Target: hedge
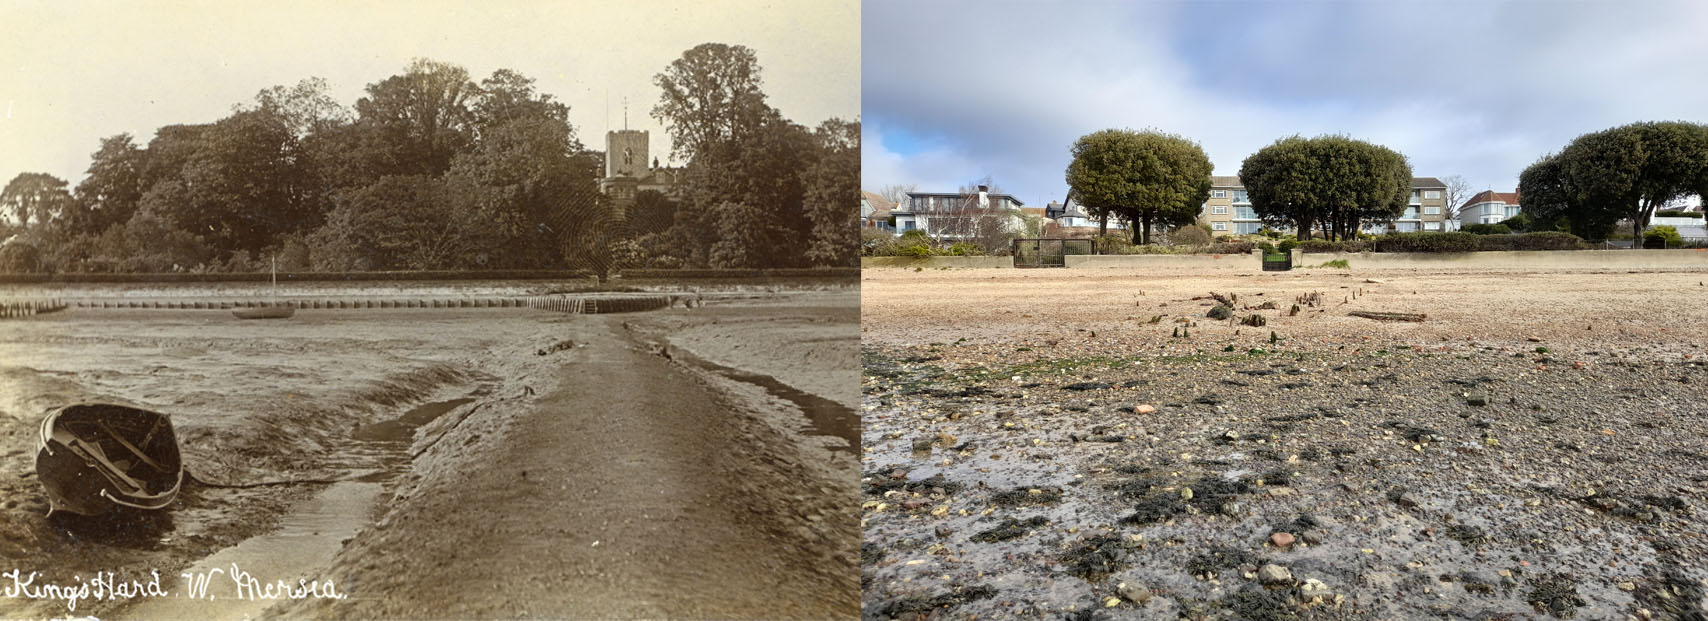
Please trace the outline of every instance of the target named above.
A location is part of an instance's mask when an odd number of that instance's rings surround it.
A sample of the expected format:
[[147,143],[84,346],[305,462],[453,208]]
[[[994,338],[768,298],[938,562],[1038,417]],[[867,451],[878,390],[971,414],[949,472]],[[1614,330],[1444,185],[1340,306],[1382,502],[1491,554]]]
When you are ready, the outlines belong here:
[[1497,235],[1484,235],[1479,238],[1481,250],[1495,251],[1516,250],[1574,250],[1583,248],[1582,240],[1576,236],[1565,232],[1552,231],[1521,234]]
[[1479,235],[1504,235],[1513,233],[1511,228],[1504,224],[1484,224],[1478,223],[1464,225],[1461,230],[1464,232]]
[[1306,253],[1334,253],[1338,252],[1349,253],[1365,252],[1370,250],[1370,242],[1362,240],[1331,241],[1320,239],[1312,239],[1299,242],[1297,248]]
[[1413,233],[1390,233],[1376,238],[1373,243],[1373,249],[1378,252],[1467,252],[1480,250],[1479,239],[1477,235],[1461,232],[1415,232]]

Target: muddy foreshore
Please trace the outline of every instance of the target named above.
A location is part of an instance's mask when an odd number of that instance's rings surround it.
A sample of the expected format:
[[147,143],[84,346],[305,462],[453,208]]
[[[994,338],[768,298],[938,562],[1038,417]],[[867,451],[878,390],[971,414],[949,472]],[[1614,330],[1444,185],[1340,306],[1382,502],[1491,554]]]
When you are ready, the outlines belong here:
[[[1699,325],[1708,307],[1653,301],[1701,299],[1701,272],[1587,273],[1299,270],[1282,274],[1125,270],[867,270],[862,277],[862,604],[866,618],[1513,619],[1523,618],[1704,619],[1708,606],[1708,367]],[[1354,311],[1414,313],[1425,320],[1392,322],[1356,317]],[[1235,299],[1230,317],[1211,320],[1212,291]]]
[[[437,497],[440,511],[478,513],[504,508],[461,501],[456,484],[489,463],[528,467],[502,458],[522,440],[510,434],[590,344],[617,345],[669,363],[625,331],[620,319],[520,310],[303,311],[287,323],[234,322],[225,311],[73,311],[0,324],[0,534],[1,571],[38,572],[37,584],[77,584],[97,570],[147,582],[156,570],[165,589],[182,596],[179,573],[236,545],[320,527],[299,515],[308,507],[349,502],[368,506],[332,506],[333,513],[355,513],[366,527],[332,546],[331,570],[310,572],[336,581],[351,603],[451,596],[453,589],[423,580],[440,567],[376,566],[377,555],[364,556],[386,530],[391,545],[416,546],[448,536],[430,524],[398,524],[397,509]],[[33,476],[34,430],[46,407],[81,400],[121,401],[172,413],[192,477],[173,509],[153,516],[45,521],[46,503]],[[766,505],[772,518],[847,524],[844,529],[818,529],[803,550],[843,563],[845,615],[853,615],[856,517],[851,509],[856,467],[851,457],[820,459],[829,443],[816,440],[798,410],[756,386],[705,382],[749,434],[770,429],[760,462],[795,489],[752,488],[742,507]],[[846,369],[855,357],[857,296],[851,289],[766,287],[722,297],[704,308],[643,314],[677,328],[756,317],[788,321],[804,298],[821,337],[841,338]],[[250,614],[247,608],[155,605],[160,601],[83,601],[74,614],[133,618],[178,614]],[[487,602],[525,602],[575,579],[559,567],[518,576],[487,594]],[[584,523],[562,515],[526,519],[535,549],[557,546]],[[0,598],[0,617],[67,615],[64,601]],[[462,563],[501,567],[509,552],[456,541]],[[600,394],[555,394],[557,408],[588,407]],[[803,368],[787,382],[805,391],[824,381]],[[376,608],[356,606],[317,609],[325,616],[360,616]],[[302,615],[315,600],[302,600],[270,614]],[[834,579],[801,580],[802,591],[833,589]],[[573,507],[576,497],[546,497],[547,508]],[[785,543],[804,530],[779,526],[777,538]],[[448,406],[421,419],[417,406],[442,403]],[[374,488],[367,496],[344,494],[351,485]],[[662,465],[631,460],[641,473]],[[806,598],[775,602],[779,611]],[[781,338],[775,346],[786,352],[794,344]],[[423,614],[450,614],[455,609],[437,608]]]
[[[1708,361],[1673,355],[1451,347],[1293,353],[1286,347],[1182,356],[1143,355],[1057,359],[1030,349],[938,345],[864,350],[863,583],[867,618],[908,618],[940,611],[956,617],[1197,618],[1523,618],[1537,614],[1591,618],[1703,618],[1708,523]],[[1291,574],[1263,585],[1257,572],[1272,563]]]

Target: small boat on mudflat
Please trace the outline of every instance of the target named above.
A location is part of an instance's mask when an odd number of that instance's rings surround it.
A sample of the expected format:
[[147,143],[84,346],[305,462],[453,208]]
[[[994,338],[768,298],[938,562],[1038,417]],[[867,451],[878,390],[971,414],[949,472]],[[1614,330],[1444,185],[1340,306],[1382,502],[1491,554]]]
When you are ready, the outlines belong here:
[[170,419],[164,414],[121,405],[103,404],[78,404],[52,409],[41,423],[36,462],[37,475],[50,500],[50,516],[56,511],[97,516],[117,507],[147,510],[163,509],[175,499],[183,480],[183,465]]

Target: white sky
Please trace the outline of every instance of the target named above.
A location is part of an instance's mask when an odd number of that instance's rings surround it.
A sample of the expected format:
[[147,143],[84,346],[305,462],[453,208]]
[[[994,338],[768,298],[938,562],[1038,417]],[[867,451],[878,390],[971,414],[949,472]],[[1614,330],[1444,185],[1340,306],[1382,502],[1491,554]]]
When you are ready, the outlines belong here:
[[351,108],[367,85],[401,73],[412,58],[421,57],[462,65],[476,82],[502,67],[536,79],[536,87],[570,106],[570,119],[584,145],[603,151],[605,130],[623,127],[622,98],[629,98],[629,127],[652,131],[652,154],[667,158],[670,145],[662,127],[649,114],[660,93],[651,79],[688,49],[705,41],[744,45],[756,50],[769,101],[789,119],[810,127],[835,116],[851,120],[860,114],[859,0],[609,1],[246,1],[161,0],[126,2],[0,0],[0,175],[0,185],[22,172],[47,172],[77,185],[102,137],[128,132],[143,146],[162,125],[212,122],[229,114],[234,104],[252,102],[257,91],[314,77],[326,78],[337,101]]

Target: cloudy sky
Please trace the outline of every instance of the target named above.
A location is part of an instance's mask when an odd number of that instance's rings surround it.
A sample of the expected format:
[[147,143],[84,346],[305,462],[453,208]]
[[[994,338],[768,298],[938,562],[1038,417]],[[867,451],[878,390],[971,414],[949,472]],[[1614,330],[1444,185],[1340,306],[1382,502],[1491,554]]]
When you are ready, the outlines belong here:
[[859,0],[773,2],[758,0],[683,1],[521,0],[499,1],[410,0],[314,1],[149,0],[129,2],[2,0],[0,8],[0,152],[0,185],[21,172],[47,172],[76,185],[103,137],[128,132],[144,145],[162,125],[216,121],[267,87],[319,76],[330,81],[334,98],[352,108],[366,85],[403,72],[412,58],[421,57],[463,65],[477,81],[504,67],[537,79],[536,87],[571,106],[571,120],[585,144],[602,150],[605,129],[623,127],[622,99],[629,98],[629,126],[652,131],[652,152],[667,156],[670,144],[648,113],[661,94],[650,80],[686,50],[705,41],[739,44],[755,49],[771,104],[792,120],[810,126],[830,117],[852,118],[859,114]]
[[1708,121],[1708,2],[1477,1],[1137,2],[1052,3],[1015,1],[943,3],[868,0],[863,7],[863,186],[872,191],[889,184],[917,184],[921,190],[951,191],[985,175],[1030,205],[1063,198],[1070,145],[1081,135],[1107,128],[1156,128],[1198,140],[1221,174],[1235,174],[1244,157],[1282,136],[1339,133],[1389,146],[1407,155],[1418,176],[1463,175],[1476,189],[1513,190],[1522,168],[1580,134],[1639,120]]

